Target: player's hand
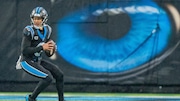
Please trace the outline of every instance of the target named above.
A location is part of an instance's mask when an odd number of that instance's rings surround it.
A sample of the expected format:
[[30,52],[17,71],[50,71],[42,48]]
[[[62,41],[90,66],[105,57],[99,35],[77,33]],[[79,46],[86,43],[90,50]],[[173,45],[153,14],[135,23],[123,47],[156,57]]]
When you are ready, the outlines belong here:
[[43,49],[43,50],[47,51],[51,51],[54,50],[55,47],[55,43],[51,40],[46,43],[42,45]]

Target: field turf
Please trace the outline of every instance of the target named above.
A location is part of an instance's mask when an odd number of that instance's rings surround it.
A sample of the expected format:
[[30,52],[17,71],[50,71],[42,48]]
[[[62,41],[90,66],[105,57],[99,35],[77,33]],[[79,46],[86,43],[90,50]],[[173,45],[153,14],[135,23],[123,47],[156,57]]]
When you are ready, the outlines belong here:
[[[180,101],[180,94],[163,94],[139,93],[88,93],[78,92],[74,93],[66,92],[64,93],[65,99],[67,101]],[[27,92],[0,92],[0,101],[25,101],[26,96],[31,93]],[[55,93],[49,92],[51,93],[45,92],[47,93],[42,93],[38,96],[37,101],[58,101],[57,96],[57,94]]]

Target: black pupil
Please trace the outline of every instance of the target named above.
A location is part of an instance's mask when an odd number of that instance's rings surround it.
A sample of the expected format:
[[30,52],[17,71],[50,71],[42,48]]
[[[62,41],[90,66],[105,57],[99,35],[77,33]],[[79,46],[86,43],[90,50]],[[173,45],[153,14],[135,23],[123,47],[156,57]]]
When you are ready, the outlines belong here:
[[[87,23],[84,25],[82,26],[84,27],[86,32],[89,33],[98,34],[98,35],[107,39],[112,40],[118,39],[124,36],[129,30],[131,26],[131,22],[130,18],[127,14],[123,13],[119,14],[113,15],[103,14],[102,14],[98,16],[96,16],[90,17],[89,21],[92,21],[92,23],[88,23],[87,25]],[[93,17],[93,22],[92,20]],[[88,32],[89,31],[91,32]]]

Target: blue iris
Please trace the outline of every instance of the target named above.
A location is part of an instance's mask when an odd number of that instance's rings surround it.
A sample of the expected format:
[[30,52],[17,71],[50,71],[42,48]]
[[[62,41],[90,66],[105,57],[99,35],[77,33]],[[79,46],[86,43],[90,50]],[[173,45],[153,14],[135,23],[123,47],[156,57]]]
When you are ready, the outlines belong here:
[[[140,66],[146,63],[160,54],[165,50],[168,44],[169,39],[171,35],[171,25],[170,21],[166,12],[155,3],[150,1],[144,1],[138,2],[128,2],[130,3],[124,2],[106,3],[102,3],[97,5],[93,5],[89,11],[88,7],[71,13],[60,20],[58,26],[58,43],[57,41],[58,48],[58,52],[65,60],[79,68],[94,72],[123,72],[131,70]],[[130,29],[125,36],[119,38],[114,40],[110,40],[106,38],[99,36],[96,32],[89,29],[83,29],[83,23],[96,21],[93,20],[92,16],[99,16],[105,13],[110,15],[107,16],[115,16],[122,13],[128,14],[131,20],[131,25]]]

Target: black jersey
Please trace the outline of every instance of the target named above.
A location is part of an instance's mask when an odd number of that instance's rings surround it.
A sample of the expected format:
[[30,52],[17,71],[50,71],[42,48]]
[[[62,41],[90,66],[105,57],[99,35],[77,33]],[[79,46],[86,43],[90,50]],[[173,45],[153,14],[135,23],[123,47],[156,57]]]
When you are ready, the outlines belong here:
[[35,27],[31,26],[26,26],[23,31],[23,37],[21,46],[22,56],[22,60],[27,59],[29,59],[35,62],[41,59],[42,57],[41,55],[43,51],[42,44],[45,43],[50,40],[50,36],[52,32],[51,27],[48,25],[44,25],[43,28],[43,30],[37,29]]

